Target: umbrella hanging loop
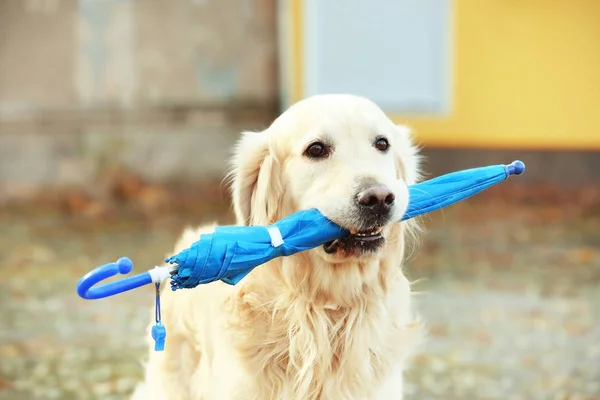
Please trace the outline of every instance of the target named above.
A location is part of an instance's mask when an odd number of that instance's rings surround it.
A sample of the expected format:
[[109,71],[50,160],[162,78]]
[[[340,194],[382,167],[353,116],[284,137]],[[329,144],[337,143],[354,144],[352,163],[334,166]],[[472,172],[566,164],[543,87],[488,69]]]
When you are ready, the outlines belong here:
[[152,328],[151,335],[155,342],[155,351],[162,351],[164,350],[166,335],[166,329],[161,320],[160,292],[160,282],[155,283],[155,324]]

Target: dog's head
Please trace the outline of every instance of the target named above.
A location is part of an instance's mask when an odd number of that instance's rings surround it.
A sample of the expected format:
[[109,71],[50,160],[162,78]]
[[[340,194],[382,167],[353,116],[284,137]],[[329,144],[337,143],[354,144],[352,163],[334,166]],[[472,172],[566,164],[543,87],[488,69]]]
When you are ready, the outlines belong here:
[[303,100],[289,108],[264,132],[245,132],[236,149],[232,174],[232,189],[235,212],[239,224],[268,225],[294,212],[305,209],[316,208],[332,221],[350,231],[353,235],[326,244],[315,252],[328,262],[333,263],[353,258],[376,257],[385,243],[391,224],[400,220],[408,205],[407,185],[414,183],[418,177],[418,157],[416,148],[412,145],[407,128],[396,125],[386,117],[382,110],[369,100],[351,95],[320,95]]

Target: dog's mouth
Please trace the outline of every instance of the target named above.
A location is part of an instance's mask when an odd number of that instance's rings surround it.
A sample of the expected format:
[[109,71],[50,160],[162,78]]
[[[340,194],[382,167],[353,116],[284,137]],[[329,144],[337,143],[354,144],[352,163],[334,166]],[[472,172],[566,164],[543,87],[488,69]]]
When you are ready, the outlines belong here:
[[338,239],[325,243],[323,246],[324,251],[329,254],[334,254],[340,251],[350,255],[358,255],[375,252],[384,245],[385,241],[382,231],[383,231],[383,227],[375,227],[367,230],[355,231],[351,230],[351,234],[340,239]]

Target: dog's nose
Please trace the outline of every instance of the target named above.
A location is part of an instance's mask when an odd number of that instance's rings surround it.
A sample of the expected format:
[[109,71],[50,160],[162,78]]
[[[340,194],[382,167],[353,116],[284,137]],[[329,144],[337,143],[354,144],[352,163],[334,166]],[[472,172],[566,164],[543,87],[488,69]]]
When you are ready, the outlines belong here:
[[363,209],[367,209],[372,212],[376,213],[380,215],[388,213],[394,205],[395,196],[387,186],[383,185],[376,185],[367,188],[358,193],[357,198],[359,206]]

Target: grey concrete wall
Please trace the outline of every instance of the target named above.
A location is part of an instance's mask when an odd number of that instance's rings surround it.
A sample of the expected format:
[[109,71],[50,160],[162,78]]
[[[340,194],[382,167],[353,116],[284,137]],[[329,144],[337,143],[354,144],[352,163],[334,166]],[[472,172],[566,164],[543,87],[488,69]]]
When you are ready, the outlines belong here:
[[271,101],[277,94],[276,65],[275,0],[0,0],[0,115],[23,110],[94,107],[111,105],[133,107],[150,104],[228,101],[235,99]]
[[47,186],[91,184],[107,165],[119,164],[150,179],[161,180],[183,175],[198,179],[213,179],[223,174],[227,153],[240,130],[261,128],[271,120],[277,108],[277,78],[275,0],[0,0],[0,199],[34,191]]
[[[275,0],[0,0],[0,200],[28,195],[46,187],[81,186],[92,190],[106,169],[120,168],[154,181],[165,181],[183,177],[198,181],[219,179],[223,176],[231,147],[241,130],[264,128],[278,113],[278,92]],[[433,175],[473,166],[505,162],[521,157],[528,165],[527,175],[522,180],[550,179],[566,183],[582,183],[600,180],[600,154],[584,152],[505,152],[428,149],[426,171]]]

